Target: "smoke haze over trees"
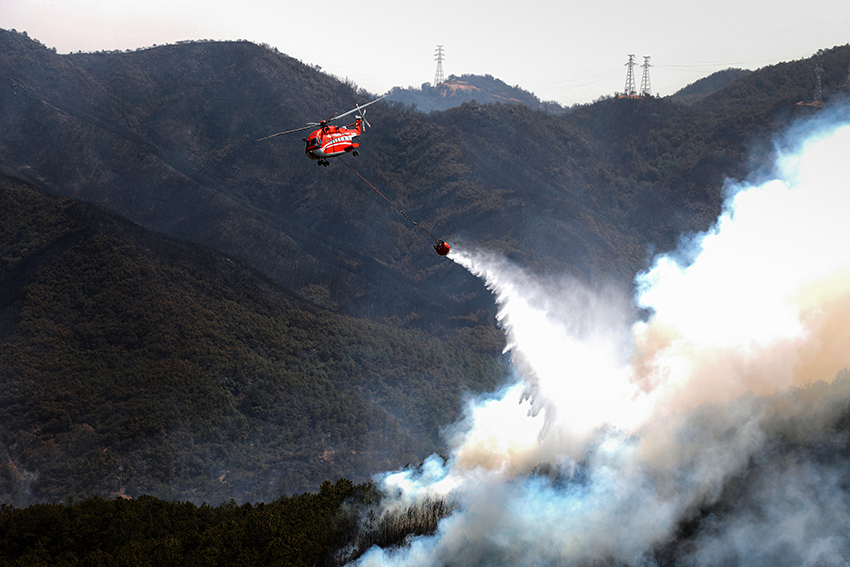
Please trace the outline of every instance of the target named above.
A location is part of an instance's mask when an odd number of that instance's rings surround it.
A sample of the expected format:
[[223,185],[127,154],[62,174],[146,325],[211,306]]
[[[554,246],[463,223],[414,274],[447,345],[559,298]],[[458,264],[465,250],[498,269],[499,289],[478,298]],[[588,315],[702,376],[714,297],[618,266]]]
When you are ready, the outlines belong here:
[[[350,483],[407,465],[400,478],[419,479],[452,468],[450,451],[465,446],[464,462],[478,462],[473,443],[460,443],[476,402],[492,401],[509,381],[504,317],[497,325],[496,287],[451,261],[436,257],[429,241],[341,163],[322,169],[304,157],[299,137],[256,142],[260,137],[347,110],[375,96],[266,47],[244,42],[198,42],[121,52],[59,54],[20,34],[0,30],[0,471],[0,498],[13,506],[101,497],[73,504],[2,510],[0,522],[33,522],[34,531],[8,531],[7,561],[54,560],[63,554],[113,561],[171,548],[160,564],[180,564],[196,550],[229,536],[240,542],[228,561],[282,560],[307,567],[353,556],[360,516],[342,503],[351,498],[375,516],[392,501],[375,487]],[[850,47],[842,45],[809,58],[748,72],[728,71],[700,81],[671,98],[605,99],[556,114],[535,107],[533,95],[489,77],[456,77],[485,91],[499,86],[518,103],[471,101],[426,115],[399,101],[371,105],[359,157],[345,159],[408,214],[459,251],[484,249],[515,266],[532,283],[561,277],[591,291],[572,300],[577,312],[599,294],[626,299],[629,322],[650,316],[630,304],[637,275],[665,251],[689,256],[679,244],[713,227],[727,200],[728,180],[767,177],[773,170],[775,134],[814,116],[815,108],[795,106],[814,97],[813,65],[822,65],[826,104],[841,108]],[[710,486],[705,500],[681,501],[648,556],[658,564],[748,562],[759,550],[729,547],[737,534],[764,539],[781,507],[769,508],[760,524],[744,521],[781,484],[829,506],[795,516],[834,555],[818,554],[813,547],[778,546],[770,557],[837,564],[850,547],[826,524],[843,521],[846,501],[847,374],[825,368],[786,393],[767,390],[720,403],[730,420],[712,424],[710,406],[675,422],[713,446],[729,439],[749,441],[745,462]],[[517,480],[467,495],[510,498],[531,489],[565,499],[597,486],[591,478],[604,450],[572,461],[517,468]],[[119,531],[107,544],[54,545],[52,535],[84,517],[153,513],[175,530]],[[465,522],[451,502],[420,524],[374,537],[387,545],[437,530],[435,517]],[[605,565],[633,561],[616,549],[606,556],[582,556]],[[146,494],[193,504],[103,499]],[[666,327],[660,324],[645,336],[664,353]],[[469,562],[488,563],[495,550],[483,544]],[[407,557],[436,540],[449,552],[453,541],[420,539]],[[671,469],[668,487],[681,488],[680,469]],[[276,539],[282,530],[302,534],[284,544]],[[545,416],[547,405],[538,398],[533,409]],[[650,390],[658,384],[651,372],[643,385]],[[697,451],[688,465],[704,466]],[[762,438],[747,438],[755,423]]]

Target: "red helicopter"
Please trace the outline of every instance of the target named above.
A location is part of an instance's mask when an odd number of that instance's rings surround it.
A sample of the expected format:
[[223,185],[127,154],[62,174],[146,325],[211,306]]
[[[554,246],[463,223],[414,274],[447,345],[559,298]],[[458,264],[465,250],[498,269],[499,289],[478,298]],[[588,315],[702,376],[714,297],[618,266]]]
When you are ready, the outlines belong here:
[[[328,158],[337,157],[349,153],[357,157],[359,144],[358,139],[364,129],[364,125],[372,127],[365,119],[365,107],[381,100],[386,97],[380,97],[361,106],[357,105],[354,109],[339,115],[333,114],[329,118],[318,123],[309,123],[303,127],[277,133],[257,140],[261,141],[283,135],[311,129],[315,129],[306,137],[302,138],[306,143],[305,153],[310,159],[317,160],[319,166],[329,166]],[[344,117],[355,112],[359,112],[354,123],[347,126],[330,125],[330,122]]]
[[[257,140],[261,141],[287,134],[311,129],[315,129],[306,137],[302,138],[306,143],[305,153],[310,159],[317,160],[319,166],[329,166],[328,158],[337,157],[350,153],[354,156],[358,156],[359,137],[364,129],[362,125],[371,126],[365,119],[365,107],[384,99],[386,95],[339,115],[333,115],[319,123],[310,123],[303,127],[277,133]],[[449,255],[450,247],[445,241],[436,239],[430,232],[412,219],[394,204],[372,184],[350,166],[347,162],[340,160],[408,220],[429,235],[435,242],[434,249],[441,256]],[[331,121],[337,120],[354,112],[359,112],[354,123],[347,126],[330,125]]]

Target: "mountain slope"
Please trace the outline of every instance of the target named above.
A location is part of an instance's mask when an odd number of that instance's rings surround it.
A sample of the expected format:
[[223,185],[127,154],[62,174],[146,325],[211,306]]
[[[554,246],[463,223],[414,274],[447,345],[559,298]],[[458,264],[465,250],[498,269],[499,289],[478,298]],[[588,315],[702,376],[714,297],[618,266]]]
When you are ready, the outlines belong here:
[[[27,37],[0,30],[0,170],[36,184],[53,194],[87,201],[178,240],[164,240],[87,206],[11,191],[4,197],[0,338],[4,365],[4,491],[24,499],[27,490],[45,499],[87,493],[150,491],[197,500],[239,493],[252,500],[314,487],[318,479],[362,476],[416,459],[440,446],[439,428],[456,417],[463,389],[482,390],[499,380],[493,357],[499,346],[489,292],[464,270],[432,253],[431,241],[340,163],[324,169],[304,158],[298,139],[255,140],[262,135],[328,116],[371,97],[273,50],[247,43],[190,43],[131,52],[59,55]],[[719,213],[725,179],[746,174],[753,145],[799,116],[796,101],[811,97],[811,59],[760,69],[687,106],[656,98],[603,100],[557,117],[521,104],[468,104],[427,115],[382,102],[371,107],[360,157],[348,161],[411,217],[454,245],[492,248],[532,271],[614,282],[627,289],[652,249],[671,249],[683,233],[707,229]],[[822,52],[826,93],[837,98],[850,47]],[[189,241],[229,254],[232,263]]]
[[[36,183],[52,192],[100,204],[151,229],[206,245],[236,256],[306,298],[315,284],[326,287],[329,300],[347,314],[412,319],[425,328],[439,327],[447,317],[489,308],[489,299],[471,279],[457,274],[430,251],[430,241],[348,170],[339,166],[320,170],[302,155],[298,139],[280,138],[257,144],[257,137],[353,107],[359,97],[352,88],[278,53],[247,43],[203,43],[161,47],[130,53],[57,55],[28,39],[3,31],[0,58],[4,137],[0,142],[0,166],[6,172]],[[595,198],[596,191],[617,185],[624,174],[609,157],[607,133],[585,129],[586,114],[561,118],[515,105],[485,106],[469,104],[431,118],[381,103],[370,108],[371,130],[366,133],[356,168],[412,217],[440,238],[470,238],[497,246],[521,260],[559,268],[573,263],[573,254],[595,259],[600,253],[580,235],[600,223],[619,227],[606,238],[631,240],[636,245],[612,244],[615,255],[602,263],[619,267],[601,274],[627,281],[643,262],[642,236],[629,225],[619,226],[623,214]],[[516,210],[544,219],[540,226],[558,225],[561,218],[585,210],[567,233],[553,230],[541,238],[552,241],[541,259],[531,252],[541,237],[518,238],[503,227],[519,225]],[[546,199],[522,202],[541,185],[548,188]],[[516,194],[518,209],[498,210],[499,203]],[[490,231],[493,214],[503,217],[499,231]],[[486,186],[500,165],[499,187]],[[552,146],[552,137],[569,138]],[[569,269],[587,274],[587,266]],[[541,180],[539,170],[552,172]],[[710,187],[718,180],[702,179]]]
[[[188,43],[131,52],[58,55],[34,41],[10,32],[0,32],[0,122],[5,134],[0,143],[0,169],[64,196],[95,202],[150,229],[203,244],[235,256],[300,295],[351,315],[415,325],[432,332],[451,332],[451,321],[491,307],[482,286],[433,254],[430,241],[342,164],[320,169],[304,157],[299,139],[283,137],[258,143],[256,138],[348,109],[372,97],[279,53],[250,43]],[[517,104],[467,104],[426,116],[395,104],[379,103],[369,108],[371,128],[363,137],[360,157],[348,161],[407,214],[440,238],[492,247],[535,269],[609,279],[628,287],[635,272],[643,268],[647,248],[671,249],[681,233],[707,229],[719,210],[725,178],[744,174],[751,142],[794,118],[790,109],[811,82],[807,60],[755,71],[687,108],[664,100],[605,100],[558,117]],[[830,84],[846,69],[846,47],[822,54]]]
[[752,71],[741,69],[729,68],[712,74],[694,82],[681,89],[669,97],[671,100],[685,104],[691,104],[707,96],[737,80],[750,74]]
[[423,335],[335,315],[301,301],[237,261],[189,243],[167,239],[81,203],[46,197],[8,178],[0,183],[0,421],[0,492],[4,501],[53,500],[94,495],[153,493],[166,498],[215,501],[232,497],[267,501],[287,493],[314,489],[324,479],[343,476],[367,479],[372,472],[415,462],[441,447],[438,428],[458,417],[463,392],[489,389],[503,379],[492,355],[501,349],[498,334],[487,340],[457,337],[451,345]]

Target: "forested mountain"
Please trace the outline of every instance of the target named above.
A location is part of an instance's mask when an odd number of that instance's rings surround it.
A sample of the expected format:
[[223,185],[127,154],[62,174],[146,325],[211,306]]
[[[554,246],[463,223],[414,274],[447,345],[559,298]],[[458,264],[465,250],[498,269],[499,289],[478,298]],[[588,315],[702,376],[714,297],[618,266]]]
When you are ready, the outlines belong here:
[[737,80],[750,74],[752,71],[741,69],[736,69],[730,68],[712,74],[686,86],[669,97],[673,101],[680,102],[686,104],[691,104],[711,94]]
[[[22,34],[0,30],[0,170],[3,180],[0,237],[0,330],[3,491],[18,502],[98,494],[153,492],[164,497],[215,501],[232,495],[265,500],[296,490],[309,490],[339,474],[360,481],[371,472],[405,464],[440,448],[439,428],[458,416],[462,391],[490,388],[502,379],[491,299],[481,284],[456,265],[434,254],[429,240],[339,161],[324,169],[304,157],[298,136],[257,142],[260,137],[344,111],[375,96],[264,46],[243,42],[195,42],[134,51],[60,55]],[[397,102],[371,105],[359,157],[346,161],[420,224],[455,245],[491,247],[531,270],[629,286],[651,249],[670,249],[683,233],[708,228],[720,209],[724,179],[746,174],[753,144],[807,110],[794,105],[813,96],[812,59],[761,68],[686,106],[660,98],[602,100],[558,116],[520,104],[470,103],[425,115]],[[850,51],[847,45],[818,54],[827,98],[839,98]]]
[[[393,317],[436,331],[448,317],[490,308],[486,293],[432,253],[429,240],[342,164],[320,169],[304,157],[299,139],[283,137],[258,143],[256,138],[345,110],[372,96],[273,50],[248,43],[188,43],[131,52],[57,55],[32,39],[2,31],[0,62],[3,137],[0,141],[0,167],[7,174],[35,183],[53,193],[97,203],[150,229],[209,246],[239,258],[296,293],[354,316]],[[718,211],[724,177],[742,174],[750,139],[793,117],[793,104],[813,91],[810,61],[800,61],[758,71],[688,108],[659,99],[607,100],[558,117],[517,104],[468,104],[431,116],[381,103],[372,106],[359,158],[348,161],[415,220],[446,241],[470,241],[500,249],[518,261],[538,269],[615,279],[626,285],[643,264],[647,247],[670,248],[682,232],[707,228]],[[846,71],[847,47],[822,54],[826,85],[837,85]]]
[[[372,544],[386,548],[411,546],[410,536],[433,533],[452,506],[438,500],[385,518],[370,530],[359,515],[377,502],[381,494],[371,485],[354,485],[344,478],[333,484],[325,482],[315,494],[282,496],[271,502],[238,504],[231,501],[215,506],[163,501],[146,495],[133,499],[91,497],[85,501],[34,505],[22,510],[0,504],[0,563],[14,567],[33,565],[82,565],[172,567],[234,565],[255,566],[330,567],[358,557]],[[781,418],[773,425],[773,440],[752,457],[745,474],[730,477],[715,501],[701,506],[681,521],[677,531],[647,554],[652,563],[663,567],[694,564],[694,549],[704,549],[700,531],[707,523],[711,532],[730,524],[738,528],[734,534],[751,533],[736,515],[742,505],[753,510],[753,522],[768,521],[787,528],[788,537],[767,541],[745,538],[738,546],[766,549],[774,564],[799,564],[801,557],[793,542],[809,539],[800,535],[818,521],[826,523],[836,520],[831,537],[812,536],[810,543],[823,550],[816,564],[841,565],[845,560],[829,547],[847,545],[842,519],[846,514],[848,455],[850,448],[850,407],[846,402],[850,386],[850,374],[844,370],[830,386],[822,381],[769,397],[782,405],[818,411],[821,419],[829,415],[830,427],[818,428],[799,416]],[[793,509],[762,509],[758,494],[767,491],[790,494]],[[801,485],[833,497],[821,504],[825,512],[821,518],[807,503],[808,494],[798,489]],[[739,563],[735,547],[731,544],[718,551],[727,563]],[[624,563],[605,559],[582,564],[614,566]]]
[[345,477],[366,480],[375,471],[402,466],[441,449],[440,427],[458,417],[464,391],[488,391],[504,379],[495,357],[503,346],[499,334],[457,332],[450,342],[328,312],[294,296],[238,261],[197,245],[166,238],[84,204],[46,196],[16,181],[0,180],[0,410],[0,499],[5,502],[58,501],[70,497],[148,494],[199,501],[219,501],[234,498],[270,501],[282,494],[315,489],[323,479]]

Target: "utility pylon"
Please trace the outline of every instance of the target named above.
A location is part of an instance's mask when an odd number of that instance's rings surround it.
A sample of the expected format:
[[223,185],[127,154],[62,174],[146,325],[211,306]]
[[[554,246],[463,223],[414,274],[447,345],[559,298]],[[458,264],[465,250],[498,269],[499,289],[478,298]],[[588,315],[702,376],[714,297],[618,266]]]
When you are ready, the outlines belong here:
[[815,65],[816,85],[814,99],[814,103],[818,105],[822,104],[823,99],[822,84],[822,76],[824,71],[823,67],[819,64]]
[[842,88],[846,88],[844,89],[850,88],[850,64],[848,64],[848,68],[847,77],[843,85],[842,84]]
[[637,64],[634,60],[635,54],[628,54],[629,60],[625,65],[628,67],[624,96],[632,96],[636,95],[634,75],[634,68]]
[[811,102],[803,101],[798,102],[796,106],[801,107],[823,107],[823,100],[822,77],[824,70],[821,64],[817,63],[814,68],[815,76],[816,80],[815,85],[815,92],[813,100]]
[[444,82],[444,79],[442,63],[444,56],[443,49],[443,45],[438,45],[435,51],[435,59],[437,62],[437,64],[434,81],[434,85],[435,87],[439,84]]
[[647,97],[651,97],[651,91],[649,69],[652,65],[650,63],[650,56],[644,56],[644,62],[642,66],[641,66],[643,70],[641,86],[640,96]]

